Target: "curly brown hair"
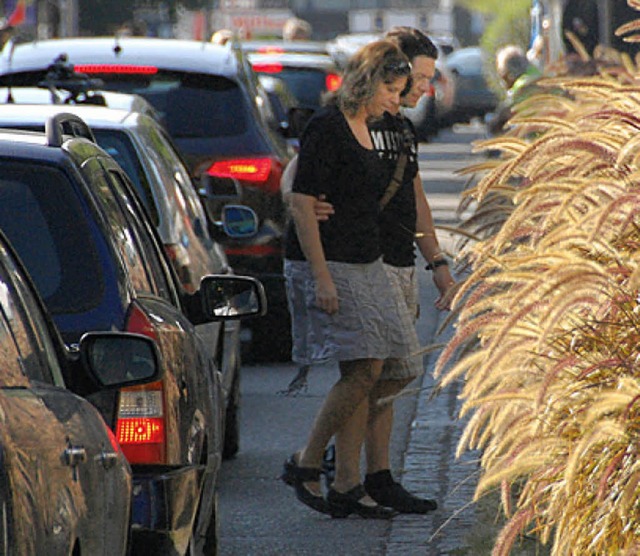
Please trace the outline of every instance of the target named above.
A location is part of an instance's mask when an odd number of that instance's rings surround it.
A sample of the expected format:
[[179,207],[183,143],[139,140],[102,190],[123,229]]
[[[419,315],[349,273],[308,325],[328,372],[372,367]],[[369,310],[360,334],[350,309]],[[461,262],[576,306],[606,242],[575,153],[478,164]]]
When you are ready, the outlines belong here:
[[399,77],[408,77],[411,72],[411,66],[408,59],[394,42],[387,40],[380,40],[368,44],[357,51],[349,60],[344,72],[341,86],[336,95],[337,106],[348,115],[353,115],[368,101],[373,97],[380,83],[390,83]]

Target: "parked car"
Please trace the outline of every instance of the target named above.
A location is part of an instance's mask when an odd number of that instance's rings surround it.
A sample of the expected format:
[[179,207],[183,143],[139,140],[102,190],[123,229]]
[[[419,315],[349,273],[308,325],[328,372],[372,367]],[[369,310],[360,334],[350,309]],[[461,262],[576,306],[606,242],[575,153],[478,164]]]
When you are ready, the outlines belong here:
[[70,554],[127,555],[132,493],[131,469],[113,434],[95,407],[66,387],[65,377],[73,373],[83,375],[94,390],[125,387],[159,379],[161,368],[157,348],[152,340],[143,336],[120,333],[87,333],[82,336],[73,355],[64,346],[27,273],[4,235],[0,233],[0,486],[1,517],[0,522],[0,554],[41,554],[65,556]]
[[267,74],[282,80],[296,97],[301,108],[316,110],[323,104],[323,100],[327,93],[337,90],[341,82],[340,72],[334,60],[326,50],[326,44],[300,41],[274,41],[268,42],[243,42],[242,46],[254,70],[259,74]]
[[[44,131],[46,122],[52,117],[62,112],[75,114],[89,124],[98,144],[119,163],[131,180],[150,218],[157,230],[165,250],[183,287],[189,292],[197,291],[202,276],[210,274],[226,274],[232,272],[222,246],[211,238],[208,231],[204,209],[187,172],[164,130],[155,120],[143,114],[88,105],[66,106],[0,105],[0,128],[15,128]],[[233,457],[239,449],[239,426],[241,346],[239,320],[225,323],[205,323],[195,327],[212,350],[217,346],[221,353],[210,355],[218,359],[227,411],[223,452],[225,458]],[[255,224],[243,233],[248,234],[255,228]],[[224,234],[220,221],[218,235]]]
[[485,76],[487,62],[486,55],[481,47],[468,47],[455,50],[446,58],[445,63],[455,81],[455,92],[452,110],[453,118],[457,121],[465,121],[474,116],[482,117],[487,113],[496,109],[498,102],[498,98],[495,92],[489,85]]
[[[254,209],[259,217],[259,232],[250,238],[222,238],[231,267],[237,272],[257,277],[266,287],[269,304],[268,315],[250,322],[252,356],[281,359],[290,357],[290,323],[286,299],[282,266],[283,252],[282,242],[287,216],[279,190],[282,170],[294,153],[278,129],[267,98],[243,53],[231,43],[222,46],[204,42],[151,38],[83,38],[22,43],[3,50],[0,59],[0,86],[36,85],[44,78],[53,60],[63,53],[76,70],[103,81],[105,89],[142,95],[158,110],[172,138],[194,177],[235,178],[240,185],[240,195],[237,201]],[[218,201],[204,201],[210,220],[218,220],[223,206],[229,202],[228,198]]]
[[[219,347],[206,346],[195,325],[259,315],[264,312],[264,293],[258,281],[248,277],[221,275],[204,276],[197,291],[188,292],[182,287],[166,255],[156,231],[123,168],[95,143],[92,132],[80,118],[71,114],[59,114],[46,121],[45,133],[0,129],[0,227],[9,238],[32,277],[67,346],[74,351],[87,331],[120,331],[141,334],[156,340],[165,369],[162,379],[149,384],[87,395],[112,429],[133,471],[133,492],[131,538],[133,554],[162,554],[209,553],[216,548],[216,502],[217,480],[222,454],[225,408],[217,357]],[[80,394],[88,392],[85,378],[75,373],[67,377],[68,386]],[[227,209],[232,213],[228,225],[245,225],[235,209]]]

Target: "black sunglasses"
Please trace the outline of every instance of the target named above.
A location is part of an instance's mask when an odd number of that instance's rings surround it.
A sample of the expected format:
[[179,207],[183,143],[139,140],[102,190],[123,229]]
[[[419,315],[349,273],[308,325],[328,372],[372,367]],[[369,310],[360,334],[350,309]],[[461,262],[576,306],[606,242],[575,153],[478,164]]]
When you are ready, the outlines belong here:
[[403,60],[397,60],[386,63],[383,67],[384,73],[392,73],[401,76],[410,75],[412,70],[411,65],[407,62]]

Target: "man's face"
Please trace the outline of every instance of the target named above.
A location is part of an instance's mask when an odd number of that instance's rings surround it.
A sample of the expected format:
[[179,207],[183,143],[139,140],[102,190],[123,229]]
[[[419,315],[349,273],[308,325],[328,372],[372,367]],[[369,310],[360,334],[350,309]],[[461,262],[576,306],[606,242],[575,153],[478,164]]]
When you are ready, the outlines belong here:
[[410,90],[406,95],[402,97],[402,105],[409,108],[415,107],[422,95],[428,92],[430,85],[430,81],[433,77],[435,73],[435,59],[420,55],[412,59],[412,85]]

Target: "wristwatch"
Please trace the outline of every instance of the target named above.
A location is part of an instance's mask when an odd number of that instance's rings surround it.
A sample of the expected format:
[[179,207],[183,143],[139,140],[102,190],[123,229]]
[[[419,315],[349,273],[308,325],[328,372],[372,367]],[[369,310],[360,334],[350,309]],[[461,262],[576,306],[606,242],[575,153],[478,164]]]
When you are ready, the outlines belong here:
[[444,266],[448,266],[449,263],[448,263],[447,259],[443,258],[438,258],[440,259],[437,259],[432,262],[428,262],[425,268],[428,270],[432,271],[439,267]]

